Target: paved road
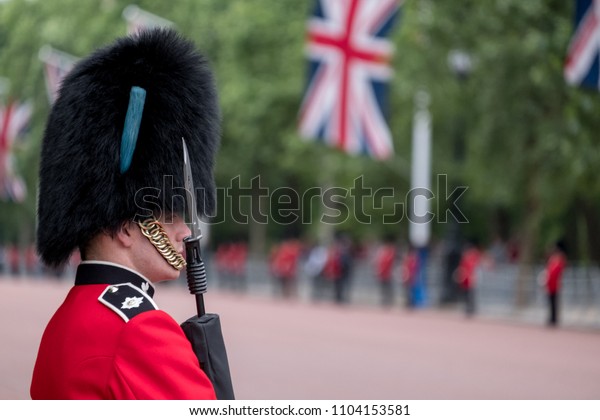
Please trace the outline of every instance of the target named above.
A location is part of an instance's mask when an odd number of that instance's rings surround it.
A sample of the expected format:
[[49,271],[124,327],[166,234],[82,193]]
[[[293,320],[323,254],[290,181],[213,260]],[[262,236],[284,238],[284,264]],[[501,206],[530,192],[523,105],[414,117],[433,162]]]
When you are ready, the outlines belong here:
[[[600,399],[600,333],[596,331],[580,331],[560,328],[553,330],[540,326],[476,319],[467,320],[458,313],[443,313],[431,310],[411,312],[398,308],[386,311],[378,308],[338,307],[328,303],[314,304],[298,301],[282,301],[260,296],[246,296],[209,291],[206,300],[208,310],[220,313],[228,351],[237,398],[250,400],[319,399]],[[28,387],[40,337],[47,321],[62,300],[71,284],[52,280],[0,278],[0,312],[2,345],[0,349],[0,399],[29,399]],[[195,308],[193,298],[181,286],[160,284],[155,297],[158,304],[180,322],[192,315]]]

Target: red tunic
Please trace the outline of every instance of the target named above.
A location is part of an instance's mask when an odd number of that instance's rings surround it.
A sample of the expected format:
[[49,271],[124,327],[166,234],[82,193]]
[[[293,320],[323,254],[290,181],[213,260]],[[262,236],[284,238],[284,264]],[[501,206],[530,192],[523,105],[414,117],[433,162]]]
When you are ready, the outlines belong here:
[[297,267],[301,252],[301,245],[296,241],[291,240],[283,243],[275,250],[271,260],[271,271],[278,277],[291,280],[295,278],[297,274]]
[[396,254],[396,250],[394,246],[386,245],[381,247],[377,255],[376,264],[376,271],[377,277],[380,282],[388,283],[391,282],[392,278]]
[[547,270],[546,287],[548,293],[553,294],[557,293],[560,289],[561,277],[566,265],[566,259],[559,253],[555,253],[549,258],[546,269]]
[[[30,393],[33,399],[215,399],[214,387],[202,370],[189,342],[177,322],[165,312],[157,309],[151,298],[154,289],[147,281],[131,271],[111,265],[84,263],[79,267],[75,286],[69,292],[64,302],[51,319],[43,335],[34,369]],[[121,291],[111,295],[110,283],[114,285]],[[116,306],[110,306],[111,297]],[[90,279],[90,273],[94,273],[94,278]]]
[[470,289],[474,287],[476,282],[476,271],[478,267],[481,257],[480,252],[475,249],[469,249],[464,253],[458,268],[459,274],[459,281],[461,286],[465,289]]
[[406,286],[411,286],[413,285],[418,266],[418,257],[415,251],[409,251],[405,256],[403,260],[402,266],[403,280]]
[[341,252],[338,246],[334,245],[329,248],[326,261],[323,272],[326,279],[332,282],[336,282],[340,279],[342,275]]

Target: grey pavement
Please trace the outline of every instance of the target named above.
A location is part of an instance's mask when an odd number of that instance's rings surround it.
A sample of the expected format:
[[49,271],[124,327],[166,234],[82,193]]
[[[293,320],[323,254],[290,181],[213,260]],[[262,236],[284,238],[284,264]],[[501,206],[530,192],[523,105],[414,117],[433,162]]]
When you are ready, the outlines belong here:
[[[552,330],[539,323],[485,317],[465,318],[460,310],[441,311],[431,308],[410,312],[398,306],[385,310],[376,305],[358,304],[338,306],[328,302],[313,303],[300,296],[296,299],[284,300],[273,297],[266,285],[264,290],[246,294],[212,288],[206,295],[207,311],[220,313],[237,397],[244,400],[326,399],[600,399],[600,334],[597,329],[565,326]],[[0,349],[0,399],[29,399],[28,389],[38,344],[45,325],[71,285],[67,280],[22,277],[0,277],[0,306],[2,345]],[[160,283],[157,288],[156,302],[180,323],[192,315],[195,307],[193,298],[181,284]]]

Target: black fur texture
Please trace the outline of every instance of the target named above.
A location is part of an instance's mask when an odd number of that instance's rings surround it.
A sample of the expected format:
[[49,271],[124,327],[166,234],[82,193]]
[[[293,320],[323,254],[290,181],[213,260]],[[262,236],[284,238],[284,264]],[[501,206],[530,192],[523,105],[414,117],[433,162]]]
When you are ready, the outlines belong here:
[[[215,155],[220,141],[220,115],[214,79],[207,60],[198,52],[193,44],[171,29],[154,29],[120,39],[81,60],[65,79],[49,117],[44,135],[41,156],[38,204],[37,249],[46,265],[57,266],[66,262],[75,248],[85,246],[89,240],[102,231],[113,232],[125,221],[160,211],[183,213],[183,163],[182,136],[186,141],[192,164],[192,171],[198,200],[197,205],[199,214],[211,214],[215,201],[213,168]],[[146,99],[137,143],[130,169],[122,175],[119,170],[121,137],[132,86],[139,86],[146,90]]]

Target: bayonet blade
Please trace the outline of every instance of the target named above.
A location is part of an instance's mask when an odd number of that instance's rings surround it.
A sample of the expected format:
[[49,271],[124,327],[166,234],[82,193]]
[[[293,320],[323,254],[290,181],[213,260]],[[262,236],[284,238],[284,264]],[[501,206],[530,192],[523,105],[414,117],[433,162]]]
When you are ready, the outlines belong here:
[[184,185],[186,192],[186,201],[187,211],[190,222],[191,238],[201,238],[201,233],[197,211],[196,200],[196,196],[193,181],[190,158],[185,140],[182,136],[183,153],[184,161],[183,167],[184,173]]

